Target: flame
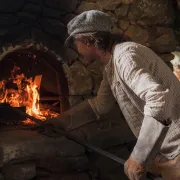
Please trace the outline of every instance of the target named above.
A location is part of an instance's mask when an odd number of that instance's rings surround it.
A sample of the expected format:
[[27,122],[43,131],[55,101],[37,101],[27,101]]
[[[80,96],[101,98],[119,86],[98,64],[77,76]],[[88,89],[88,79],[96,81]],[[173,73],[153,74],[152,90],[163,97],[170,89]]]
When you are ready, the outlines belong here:
[[[31,76],[31,78],[27,79],[23,73],[20,73],[20,68],[16,66],[15,65],[13,69],[11,72],[11,78],[9,78],[7,82],[4,80],[0,81],[0,103],[8,103],[13,107],[20,107],[25,106],[26,108],[26,113],[37,118],[41,120],[46,120],[46,116],[53,117],[54,117],[58,115],[58,113],[50,112],[49,108],[45,110],[40,110],[39,100],[40,98],[39,93],[42,76],[42,75],[35,76],[34,80]],[[28,120],[24,121],[25,124],[29,124],[31,122],[27,119]],[[6,89],[6,85],[7,87],[9,82],[13,87],[9,88],[8,86]]]
[[40,111],[39,102],[39,91],[42,75],[38,76],[36,76],[33,82],[31,78],[30,81],[30,83],[26,88],[28,96],[28,101],[26,107],[26,113],[39,119],[47,119],[42,115],[44,114]]

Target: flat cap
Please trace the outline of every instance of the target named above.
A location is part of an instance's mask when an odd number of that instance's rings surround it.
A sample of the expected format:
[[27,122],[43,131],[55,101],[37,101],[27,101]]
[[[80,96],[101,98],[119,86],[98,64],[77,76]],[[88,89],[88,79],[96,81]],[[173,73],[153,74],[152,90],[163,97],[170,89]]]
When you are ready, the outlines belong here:
[[85,11],[82,13],[73,18],[68,24],[67,26],[69,37],[66,39],[65,44],[66,46],[69,45],[71,39],[74,34],[85,33],[96,32],[98,31],[111,32],[111,30],[113,23],[110,16],[103,12],[96,10],[88,10],[90,11]]

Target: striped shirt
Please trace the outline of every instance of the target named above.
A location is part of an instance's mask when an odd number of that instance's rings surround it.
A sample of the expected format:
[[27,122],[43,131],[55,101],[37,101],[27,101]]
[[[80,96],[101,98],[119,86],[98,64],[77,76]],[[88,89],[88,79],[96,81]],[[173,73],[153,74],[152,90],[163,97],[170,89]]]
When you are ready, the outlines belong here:
[[117,44],[114,48],[113,53],[113,57],[105,67],[103,79],[96,97],[89,100],[89,103],[98,117],[106,113],[112,109],[117,101],[122,112],[129,126],[136,137],[138,138],[144,116],[150,116],[155,118],[156,120],[164,122],[168,120],[172,121],[171,126],[161,147],[160,154],[171,160],[180,153],[180,83],[171,70],[158,55],[157,55],[150,49],[142,45],[132,42],[124,42],[126,43]]

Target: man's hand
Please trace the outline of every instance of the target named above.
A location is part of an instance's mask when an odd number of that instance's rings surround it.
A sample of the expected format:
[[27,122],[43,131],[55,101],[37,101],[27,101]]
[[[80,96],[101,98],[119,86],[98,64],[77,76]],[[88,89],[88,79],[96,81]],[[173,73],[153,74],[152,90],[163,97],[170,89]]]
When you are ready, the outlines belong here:
[[68,110],[67,111],[62,113],[58,116],[54,118],[52,118],[48,120],[43,122],[40,126],[39,131],[44,134],[48,135],[48,134],[56,131],[56,129],[60,129],[63,131],[67,131],[67,132],[81,127],[88,123],[95,121],[97,118],[94,112],[89,104],[87,100],[84,101]]
[[126,162],[124,166],[124,171],[126,175],[127,175],[130,180],[145,180],[146,170],[145,172],[145,167],[141,164],[137,162],[130,156],[128,160]]
[[55,133],[54,129],[60,129],[64,131],[67,131],[67,129],[70,123],[70,116],[69,116],[66,114],[61,114],[61,115],[54,118],[49,119],[43,122],[42,123],[39,127],[38,131],[42,134],[49,136],[55,136],[56,132]]

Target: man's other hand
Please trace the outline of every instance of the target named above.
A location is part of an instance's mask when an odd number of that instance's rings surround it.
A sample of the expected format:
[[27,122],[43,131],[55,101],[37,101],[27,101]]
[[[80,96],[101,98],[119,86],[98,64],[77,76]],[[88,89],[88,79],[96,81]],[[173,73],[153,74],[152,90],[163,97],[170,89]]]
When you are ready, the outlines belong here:
[[145,167],[141,164],[137,162],[130,156],[128,160],[126,162],[124,166],[124,171],[126,175],[127,175],[130,180],[145,180],[146,173],[145,171]]
[[53,135],[55,133],[55,129],[59,129],[63,131],[67,131],[68,126],[70,125],[71,117],[69,115],[65,114],[62,114],[54,118],[49,119],[43,122],[42,123],[39,127],[38,131],[42,134],[49,136]]

